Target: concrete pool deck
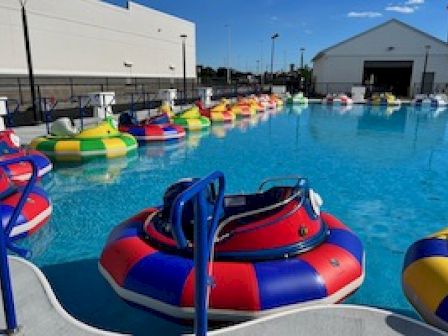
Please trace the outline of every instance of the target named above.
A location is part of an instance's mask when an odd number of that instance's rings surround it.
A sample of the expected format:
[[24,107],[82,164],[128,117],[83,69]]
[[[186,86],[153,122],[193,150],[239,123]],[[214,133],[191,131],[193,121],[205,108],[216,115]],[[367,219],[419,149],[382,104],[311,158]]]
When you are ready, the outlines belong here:
[[[210,336],[256,336],[272,335],[295,336],[315,335],[326,336],[396,336],[400,335],[419,336],[440,336],[448,334],[435,328],[413,319],[387,311],[374,308],[351,305],[329,305],[303,308],[270,316],[209,332]],[[9,257],[10,268],[18,322],[20,327],[19,335],[47,336],[57,335],[84,336],[92,335],[119,336],[125,335],[95,328],[77,320],[68,314],[58,301],[48,281],[38,267],[23,259],[16,257]],[[0,323],[5,326],[4,315],[0,314]]]

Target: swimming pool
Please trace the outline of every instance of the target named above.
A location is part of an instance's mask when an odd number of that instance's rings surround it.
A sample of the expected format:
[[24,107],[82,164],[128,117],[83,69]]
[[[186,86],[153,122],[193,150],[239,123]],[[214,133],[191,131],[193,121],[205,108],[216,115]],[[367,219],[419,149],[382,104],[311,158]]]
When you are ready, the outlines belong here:
[[312,185],[323,197],[325,210],[334,214],[360,235],[365,245],[367,262],[366,279],[363,287],[347,302],[378,306],[415,316],[401,291],[400,279],[402,260],[407,247],[418,238],[444,227],[448,222],[448,113],[441,110],[421,110],[405,107],[395,111],[384,108],[355,106],[351,108],[311,105],[307,108],[297,107],[285,110],[273,115],[266,114],[255,119],[242,121],[232,129],[223,126],[189,136],[184,142],[144,146],[132,157],[108,161],[98,160],[77,168],[64,167],[56,169],[43,183],[52,198],[54,211],[51,222],[39,232],[25,242],[33,252],[32,261],[38,264],[46,274],[65,308],[79,319],[99,327],[142,335],[157,334],[175,335],[187,329],[128,306],[120,301],[97,271],[97,259],[111,229],[117,224],[145,207],[161,203],[163,193],[167,186],[182,177],[203,176],[217,168],[226,174],[228,192],[253,191],[265,177],[298,174],[309,177]]

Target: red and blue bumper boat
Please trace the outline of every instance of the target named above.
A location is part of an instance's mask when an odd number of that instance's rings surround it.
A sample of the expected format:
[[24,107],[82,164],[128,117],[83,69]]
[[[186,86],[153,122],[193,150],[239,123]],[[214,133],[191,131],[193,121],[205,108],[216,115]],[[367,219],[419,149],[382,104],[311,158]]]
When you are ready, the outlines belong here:
[[[279,184],[280,178],[264,181],[257,192],[253,194],[224,195],[224,176],[217,171],[220,175],[218,189],[215,183],[208,184],[206,179],[183,179],[166,189],[162,206],[146,209],[116,227],[110,235],[100,258],[99,267],[102,274],[119,296],[129,303],[171,318],[186,320],[192,319],[195,313],[204,316],[207,311],[209,320],[224,321],[241,321],[302,306],[340,302],[360,287],[364,278],[364,251],[360,239],[346,226],[332,215],[319,211],[322,203],[320,196],[310,188],[307,179],[296,177],[294,183]],[[187,199],[185,195],[192,194],[199,190],[199,197]],[[200,279],[195,287],[195,279]]]
[[[8,129],[0,132],[0,163],[13,159],[26,156],[31,159],[37,165],[38,177],[42,177],[43,176],[52,170],[52,164],[48,157],[38,151],[24,149],[20,147],[20,140],[13,130]],[[21,161],[17,163],[2,165],[2,168],[13,181],[20,182],[25,182],[31,177],[32,171],[32,165],[27,161]]]
[[184,129],[180,126],[172,124],[167,113],[161,115],[145,119],[139,122],[134,113],[126,112],[121,114],[119,120],[119,131],[128,133],[134,136],[139,142],[154,141],[162,141],[177,140],[185,137],[186,134]]
[[[23,156],[0,162],[0,216],[3,229],[7,231],[8,237],[14,240],[28,236],[34,233],[47,222],[52,212],[52,205],[45,191],[41,188],[34,185],[37,177],[38,171],[35,159],[31,156]],[[14,182],[10,178],[5,172],[5,165],[14,165],[22,163],[24,162],[31,167],[30,178],[26,184]],[[32,168],[34,164],[36,168]],[[34,174],[33,169],[36,169]]]

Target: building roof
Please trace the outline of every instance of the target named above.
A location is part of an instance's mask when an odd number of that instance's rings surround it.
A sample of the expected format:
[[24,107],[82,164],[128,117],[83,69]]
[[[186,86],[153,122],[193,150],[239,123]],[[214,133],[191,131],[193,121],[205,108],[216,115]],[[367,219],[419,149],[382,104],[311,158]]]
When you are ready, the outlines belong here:
[[329,51],[346,43],[353,40],[368,34],[369,33],[383,27],[393,23],[400,25],[407,29],[411,30],[417,33],[433,40],[438,43],[439,43],[448,48],[448,44],[444,41],[436,37],[416,28],[397,19],[394,18],[384,22],[383,23],[365,31],[351,37],[338,43],[323,50],[319,52],[313,57],[312,61],[314,62],[325,55]]

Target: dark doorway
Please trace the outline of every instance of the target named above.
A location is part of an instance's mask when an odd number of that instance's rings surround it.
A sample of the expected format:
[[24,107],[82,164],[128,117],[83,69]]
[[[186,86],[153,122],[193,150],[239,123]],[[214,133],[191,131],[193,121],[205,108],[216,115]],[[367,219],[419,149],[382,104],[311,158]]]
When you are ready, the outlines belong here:
[[410,89],[413,61],[364,61],[364,70],[363,81],[370,89],[370,91],[388,91],[393,93],[398,96],[410,96]]

